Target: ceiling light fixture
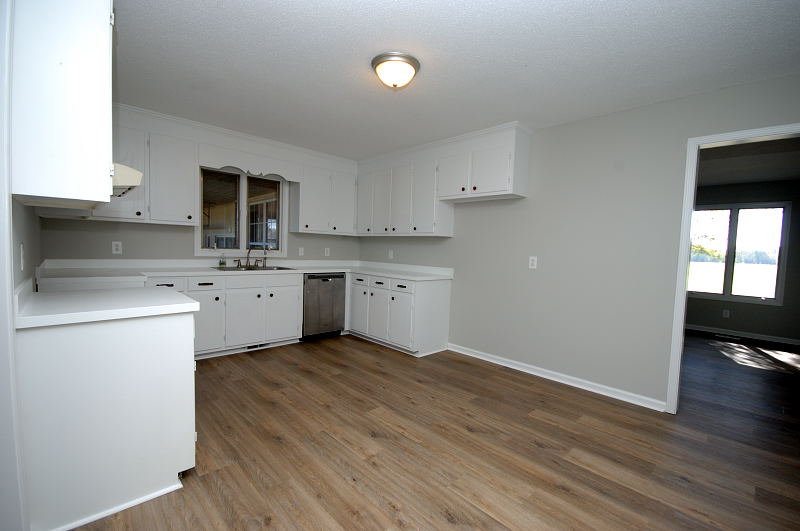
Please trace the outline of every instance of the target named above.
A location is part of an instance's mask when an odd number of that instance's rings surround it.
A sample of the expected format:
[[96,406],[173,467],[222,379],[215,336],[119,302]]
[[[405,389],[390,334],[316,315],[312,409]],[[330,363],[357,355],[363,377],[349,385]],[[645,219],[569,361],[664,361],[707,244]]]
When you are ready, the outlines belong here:
[[420,68],[420,63],[416,58],[408,54],[397,52],[388,52],[377,55],[372,61],[372,67],[382,82],[387,86],[393,88],[400,88],[408,84],[414,77]]

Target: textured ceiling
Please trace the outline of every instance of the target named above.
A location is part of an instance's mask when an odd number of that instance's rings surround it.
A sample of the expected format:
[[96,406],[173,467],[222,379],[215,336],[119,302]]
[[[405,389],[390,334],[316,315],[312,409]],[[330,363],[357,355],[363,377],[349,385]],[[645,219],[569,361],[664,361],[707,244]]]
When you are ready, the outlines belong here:
[[[800,2],[796,0],[505,0],[499,1],[449,0],[115,0],[115,100],[357,160],[517,119],[535,129],[728,86],[800,72]],[[405,89],[394,91],[381,85],[369,67],[375,54],[391,50],[407,51],[417,56],[423,65],[416,79]]]

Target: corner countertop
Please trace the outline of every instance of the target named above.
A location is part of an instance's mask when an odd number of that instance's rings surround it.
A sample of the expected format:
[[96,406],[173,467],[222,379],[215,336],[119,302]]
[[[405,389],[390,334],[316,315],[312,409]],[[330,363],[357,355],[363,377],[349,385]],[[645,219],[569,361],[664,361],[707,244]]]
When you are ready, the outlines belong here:
[[150,316],[192,312],[199,311],[199,303],[188,297],[175,291],[156,288],[142,288],[138,289],[119,289],[32,293],[26,296],[16,314],[16,328],[21,329]]

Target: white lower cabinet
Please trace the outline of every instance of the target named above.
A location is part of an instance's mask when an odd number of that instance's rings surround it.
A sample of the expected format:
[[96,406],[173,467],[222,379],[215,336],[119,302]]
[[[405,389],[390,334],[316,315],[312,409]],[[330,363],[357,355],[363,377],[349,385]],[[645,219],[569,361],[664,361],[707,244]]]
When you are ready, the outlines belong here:
[[262,288],[248,288],[244,289],[230,289],[226,290],[225,313],[225,343],[227,347],[265,343],[267,334],[265,323],[267,322],[266,291]]
[[369,304],[369,288],[361,284],[353,283],[350,292],[350,329],[356,332],[364,334],[368,334]]
[[191,291],[186,294],[200,303],[200,310],[194,314],[195,324],[195,352],[215,350],[219,350],[225,348],[226,319],[225,302],[227,292],[220,290],[211,290],[209,291]]
[[301,289],[299,285],[291,285],[289,286],[278,286],[268,287],[266,291],[266,342],[295,339],[301,335],[301,320],[300,316],[302,311],[301,296]]
[[375,288],[370,288],[370,293],[368,313],[368,335],[386,341],[389,337],[389,291],[385,289]]
[[408,348],[412,348],[412,327],[413,295],[407,293],[391,292],[389,303],[389,317],[388,338],[389,342]]
[[351,279],[349,315],[349,330],[366,338],[397,347],[416,356],[422,356],[445,350],[448,344],[451,280],[412,281],[396,278],[353,275]]

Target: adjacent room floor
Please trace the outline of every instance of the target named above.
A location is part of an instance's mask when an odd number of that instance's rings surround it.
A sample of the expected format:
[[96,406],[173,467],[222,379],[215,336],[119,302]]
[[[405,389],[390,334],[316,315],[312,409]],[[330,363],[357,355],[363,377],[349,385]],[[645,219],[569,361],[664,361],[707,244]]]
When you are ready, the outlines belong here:
[[796,528],[800,525],[800,446],[797,392],[798,374],[789,355],[782,360],[760,351],[713,339],[687,337],[679,415],[659,413],[449,352],[416,359],[350,336],[198,362],[197,380],[197,423],[199,435],[197,466],[183,477],[185,488],[89,525],[86,529],[375,529],[402,528],[425,529],[453,527],[530,529],[577,528],[610,529],[649,528]]

